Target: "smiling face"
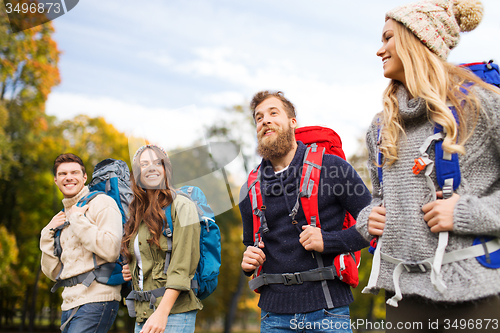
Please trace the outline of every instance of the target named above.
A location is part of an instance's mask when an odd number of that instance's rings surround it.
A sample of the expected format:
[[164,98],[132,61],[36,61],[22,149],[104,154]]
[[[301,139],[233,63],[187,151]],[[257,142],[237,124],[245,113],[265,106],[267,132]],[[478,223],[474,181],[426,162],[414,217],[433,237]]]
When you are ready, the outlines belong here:
[[162,161],[157,155],[155,151],[151,149],[145,149],[142,153],[139,158],[140,172],[140,182],[143,188],[150,189],[165,188],[165,170],[163,166]]
[[383,30],[382,37],[382,41],[383,45],[377,52],[377,56],[382,58],[384,72],[384,76],[387,78],[399,81],[406,85],[405,73],[403,64],[396,50],[396,45],[394,33],[394,22],[392,19],[388,19],[385,24]]
[[266,99],[255,108],[255,118],[258,142],[258,152],[263,158],[268,159],[278,158],[284,156],[292,149],[295,142],[294,130],[296,126],[296,119],[288,117],[282,102],[277,97],[270,97]]
[[62,163],[57,167],[56,174],[54,178],[55,183],[63,194],[65,198],[71,198],[78,194],[82,189],[85,185],[87,178],[87,174],[83,173],[81,165],[75,162],[69,162],[67,163]]

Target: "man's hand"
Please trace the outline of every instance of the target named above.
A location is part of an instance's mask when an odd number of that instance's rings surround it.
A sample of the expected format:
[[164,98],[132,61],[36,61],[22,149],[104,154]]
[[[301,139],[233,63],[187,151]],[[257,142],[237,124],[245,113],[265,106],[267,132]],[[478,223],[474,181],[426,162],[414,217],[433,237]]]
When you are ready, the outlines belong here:
[[68,216],[72,216],[71,215],[80,213],[85,214],[85,213],[88,209],[89,208],[88,204],[81,207],[77,207],[76,205],[72,207],[68,214]]
[[60,212],[54,216],[47,226],[50,228],[48,229],[54,229],[63,224],[66,222],[66,214],[62,211]]
[[368,225],[368,233],[374,236],[382,236],[385,225],[386,219],[386,208],[382,206],[377,206],[372,208],[372,210],[369,216]]
[[[454,223],[453,222],[453,212],[456,204],[460,198],[459,194],[454,193],[450,198],[443,200],[437,200],[426,204],[421,208],[424,213],[424,219],[429,227],[431,232],[436,233],[443,231],[452,231]],[[443,198],[442,190],[436,193],[438,198]]]
[[248,246],[246,251],[244,252],[242,261],[241,266],[245,272],[249,272],[253,271],[258,267],[263,264],[266,259],[266,257],[261,248],[264,248],[264,244],[262,241],[259,243],[259,247],[252,246]]
[[128,264],[126,264],[122,266],[122,271],[123,279],[126,281],[130,281],[132,278],[131,272]]
[[304,225],[306,226],[302,226],[303,231],[300,235],[300,239],[299,240],[301,244],[306,250],[311,251],[315,251],[321,253],[324,251],[324,244],[321,229],[319,228],[308,225]]

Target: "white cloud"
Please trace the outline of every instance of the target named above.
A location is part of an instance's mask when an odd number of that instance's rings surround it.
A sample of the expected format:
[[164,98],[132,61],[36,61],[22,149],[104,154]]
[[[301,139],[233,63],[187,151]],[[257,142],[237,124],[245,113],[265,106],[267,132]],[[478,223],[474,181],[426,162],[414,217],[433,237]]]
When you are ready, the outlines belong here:
[[210,105],[214,105],[227,107],[231,107],[235,105],[239,105],[245,101],[245,96],[241,92],[235,91],[224,91],[219,93],[209,94],[202,98],[202,101]]
[[132,135],[160,145],[169,150],[192,145],[194,141],[204,138],[203,128],[217,118],[220,111],[209,108],[198,108],[193,105],[174,110],[159,108],[148,108],[141,105],[128,103],[105,97],[94,97],[69,93],[52,93],[49,97],[46,108],[47,114],[56,116],[60,120],[70,119],[82,113],[91,117],[104,117],[107,122],[112,124],[127,135]]

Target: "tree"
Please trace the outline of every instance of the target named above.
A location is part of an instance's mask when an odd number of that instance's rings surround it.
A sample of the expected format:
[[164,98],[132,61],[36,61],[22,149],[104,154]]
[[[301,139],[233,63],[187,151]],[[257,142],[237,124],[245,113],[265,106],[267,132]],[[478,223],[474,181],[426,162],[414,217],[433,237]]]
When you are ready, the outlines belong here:
[[[4,288],[10,288],[18,284],[16,277],[16,272],[13,270],[12,265],[16,264],[18,260],[18,250],[15,237],[10,233],[8,231],[4,226],[0,225],[0,297],[4,300],[10,296],[4,294]],[[11,308],[5,306],[4,301],[0,305],[0,312],[5,315],[6,321],[12,323],[14,312]]]
[[106,122],[103,117],[91,118],[84,115],[80,115],[71,120],[64,121],[58,126],[53,129],[53,135],[59,133],[62,137],[60,152],[72,152],[79,156],[86,166],[87,173],[90,178],[95,165],[102,160],[110,157],[123,160],[128,163],[129,167],[131,162],[129,153],[128,138],[124,133],[120,132],[112,125]]
[[[237,207],[233,208],[238,219],[238,224],[233,224],[231,229],[228,230],[228,235],[237,245],[229,249],[226,253],[228,260],[230,257],[231,266],[222,272],[231,278],[232,284],[230,284],[226,294],[227,299],[225,300],[227,307],[225,312],[224,329],[224,333],[231,333],[233,324],[238,315],[244,319],[242,322],[245,323],[248,318],[247,313],[251,312],[255,313],[258,309],[256,302],[250,300],[258,298],[247,286],[248,279],[241,269],[240,264],[244,247],[241,241],[242,229],[242,225],[241,216]],[[233,143],[240,148],[244,163],[245,172],[248,174],[252,166],[257,163],[255,159],[255,144],[254,121],[248,108],[241,105],[237,105],[225,110],[229,116],[207,128],[207,137]]]
[[[44,111],[46,99],[52,88],[60,82],[60,78],[57,65],[60,51],[51,36],[54,31],[50,23],[14,34],[10,29],[6,12],[0,11],[0,119],[5,120],[1,122],[0,139],[0,167],[0,177],[9,177],[11,168],[20,166],[29,156],[28,150],[20,150],[24,148],[30,148],[30,143],[36,142],[37,135],[47,128]],[[13,177],[16,178],[15,171]]]
[[[1,307],[12,309],[17,305],[17,300],[23,297],[27,300],[35,288],[36,273],[39,269],[38,237],[40,222],[50,216],[50,199],[47,210],[47,198],[39,195],[47,186],[51,190],[49,179],[43,172],[48,165],[43,145],[47,138],[48,121],[50,120],[44,113],[45,102],[50,91],[60,80],[57,66],[59,51],[51,36],[54,31],[51,23],[14,34],[10,29],[6,13],[1,10],[0,15],[0,226],[4,227],[15,239],[20,255],[17,262],[11,262],[11,268],[16,279],[17,285],[2,286],[0,291],[3,297]],[[26,313],[26,306],[23,311],[23,326]]]
[[[362,294],[361,292],[368,283],[368,280],[370,275],[373,255],[368,252],[368,249],[363,249],[361,253],[361,262],[358,269],[359,275],[359,286],[353,290],[354,301],[350,307],[352,321],[356,321],[358,319],[362,319],[371,322],[379,321],[385,318],[385,299],[383,291],[377,295],[369,294]],[[351,156],[347,159],[356,170],[369,189],[371,186],[371,181],[368,167],[368,163],[372,163],[368,159],[368,152],[368,151],[363,137],[358,138],[358,150]]]

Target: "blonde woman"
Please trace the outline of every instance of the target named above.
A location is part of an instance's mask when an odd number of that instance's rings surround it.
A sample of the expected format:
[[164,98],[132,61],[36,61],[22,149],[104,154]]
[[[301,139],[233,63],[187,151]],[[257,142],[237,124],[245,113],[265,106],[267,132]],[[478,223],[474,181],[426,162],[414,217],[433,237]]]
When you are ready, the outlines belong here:
[[[451,262],[445,253],[471,247],[476,236],[500,236],[500,91],[482,81],[469,72],[445,61],[449,53],[459,42],[459,32],[473,30],[481,21],[483,9],[480,1],[462,0],[433,0],[403,5],[388,12],[382,34],[382,46],[377,53],[383,63],[384,76],[392,79],[383,96],[383,112],[376,116],[367,134],[372,181],[374,190],[372,203],[358,215],[357,230],[367,239],[379,237],[367,293],[386,289],[388,331],[419,331],[465,329],[486,331],[500,329],[500,269],[485,268],[475,257]],[[447,182],[444,195],[432,169],[435,159],[435,145],[432,141],[437,124],[442,126],[442,148],[446,156],[458,155],[461,182],[454,192]],[[420,173],[412,172],[419,157],[429,165]],[[456,119],[449,107],[456,108]]]

